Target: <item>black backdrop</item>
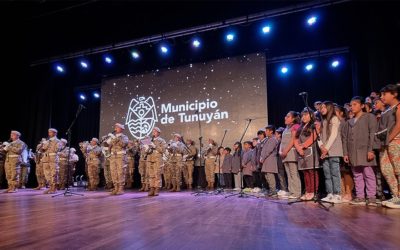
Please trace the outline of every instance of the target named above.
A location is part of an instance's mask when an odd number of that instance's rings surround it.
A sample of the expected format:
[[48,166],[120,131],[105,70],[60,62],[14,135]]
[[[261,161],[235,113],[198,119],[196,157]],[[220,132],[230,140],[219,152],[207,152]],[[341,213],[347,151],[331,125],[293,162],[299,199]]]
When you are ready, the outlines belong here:
[[[28,50],[36,51],[29,43],[29,36],[36,35],[22,33],[24,23],[1,22],[8,25],[4,30],[5,34],[4,39],[6,62],[8,66],[1,68],[1,73],[4,77],[1,81],[1,92],[2,112],[0,126],[0,139],[7,140],[11,129],[21,130],[23,138],[32,148],[47,132],[49,126],[58,128],[62,137],[74,116],[79,103],[76,92],[83,86],[100,85],[103,77],[138,72],[148,69],[161,68],[191,62],[202,61],[234,55],[266,50],[267,58],[297,53],[344,46],[350,46],[350,53],[346,55],[344,68],[338,73],[334,73],[322,67],[323,63],[318,63],[315,73],[311,77],[301,72],[295,72],[283,79],[277,74],[280,64],[271,64],[267,66],[269,116],[272,123],[282,124],[283,115],[290,109],[300,110],[303,105],[297,93],[303,91],[310,92],[310,101],[328,99],[343,103],[353,95],[367,95],[372,90],[377,90],[385,84],[400,81],[400,49],[395,39],[400,32],[399,4],[394,2],[373,2],[363,3],[351,2],[319,10],[321,14],[320,21],[314,31],[310,31],[301,26],[307,13],[300,13],[274,18],[273,23],[276,31],[267,40],[254,36],[257,26],[241,26],[236,29],[239,39],[233,46],[227,46],[223,41],[223,34],[217,31],[201,34],[204,44],[201,52],[196,53],[188,48],[189,38],[177,39],[170,41],[174,54],[167,59],[161,59],[155,51],[154,45],[147,45],[140,49],[147,56],[138,64],[130,59],[128,50],[123,50],[113,53],[117,63],[111,69],[102,65],[100,55],[89,58],[92,63],[90,72],[83,72],[76,67],[76,60],[65,61],[68,68],[64,76],[55,74],[53,68],[48,65],[29,67],[30,60],[25,56]],[[74,130],[72,144],[77,148],[77,142],[97,135],[99,123],[99,101],[90,100],[84,104],[87,108],[79,119]],[[301,69],[303,61],[293,61],[294,68]],[[329,58],[319,58],[321,62]],[[111,43],[116,38],[110,38]]]

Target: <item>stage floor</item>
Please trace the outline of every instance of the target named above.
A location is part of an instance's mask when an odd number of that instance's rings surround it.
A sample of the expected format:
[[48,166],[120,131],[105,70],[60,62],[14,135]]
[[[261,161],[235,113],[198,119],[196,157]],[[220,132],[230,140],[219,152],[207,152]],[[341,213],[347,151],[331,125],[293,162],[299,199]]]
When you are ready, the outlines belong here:
[[27,189],[14,194],[0,194],[0,249],[175,249],[323,249],[400,249],[400,210],[377,207],[356,207],[346,204],[336,205],[327,212],[312,202],[288,205],[286,200],[270,200],[262,198],[242,198],[234,197],[226,198],[222,195],[208,195],[194,196],[187,192],[173,193],[163,192],[157,197],[147,197],[145,193],[130,191],[121,196],[112,196],[105,192],[81,192],[86,196],[58,197],[53,198],[41,192]]

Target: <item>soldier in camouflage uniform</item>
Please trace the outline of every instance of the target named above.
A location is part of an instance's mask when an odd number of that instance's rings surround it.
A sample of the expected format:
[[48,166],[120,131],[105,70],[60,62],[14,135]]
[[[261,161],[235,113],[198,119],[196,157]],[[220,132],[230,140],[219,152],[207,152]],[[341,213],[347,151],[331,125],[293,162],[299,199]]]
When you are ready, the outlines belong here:
[[163,163],[162,170],[165,183],[165,189],[169,190],[172,189],[172,176],[170,160],[171,155],[167,149],[163,156]]
[[186,152],[185,147],[186,147],[182,141],[182,136],[179,134],[175,133],[174,135],[174,139],[170,144],[168,148],[168,150],[171,155],[169,159],[169,162],[171,166],[172,182],[172,187],[169,191],[175,192],[179,192],[180,191],[181,179],[182,175],[181,174],[183,167],[183,154]]
[[137,151],[137,146],[136,146],[134,141],[130,140],[129,140],[127,149],[127,153],[128,165],[126,175],[126,188],[132,188],[132,187],[134,180],[135,162],[135,158]]
[[26,146],[26,144],[19,139],[21,135],[19,131],[11,131],[11,135],[10,135],[12,142],[5,145],[4,150],[6,152],[5,169],[6,176],[8,184],[8,188],[5,192],[9,193],[13,193],[17,191],[17,187],[19,183],[20,171],[20,165],[22,161],[22,157],[21,155]]
[[51,187],[45,191],[44,194],[49,194],[56,193],[56,184],[58,179],[59,169],[59,159],[58,154],[61,149],[60,141],[57,137],[58,130],[51,128],[48,131],[49,139],[43,143],[42,151],[44,155],[42,159],[43,159],[43,166],[45,178]]
[[28,182],[28,181],[30,170],[31,165],[30,162],[33,158],[34,160],[34,156],[32,152],[28,147],[29,146],[25,145],[25,148],[22,154],[22,161],[20,165],[21,167],[20,181],[18,187],[19,188],[25,189]]
[[88,189],[89,191],[93,191],[97,190],[97,187],[99,183],[99,176],[101,164],[102,151],[100,146],[99,148],[98,144],[99,142],[97,138],[92,138],[90,144],[86,149],[86,154],[87,158],[86,159],[88,167],[88,177],[89,185]]
[[214,188],[215,176],[214,177],[215,164],[216,156],[218,152],[218,147],[214,140],[210,139],[209,140],[209,144],[207,148],[206,148],[204,152],[205,160],[205,169],[206,179],[208,184],[207,188],[211,190]]
[[183,161],[184,159],[183,172],[184,180],[187,187],[190,191],[192,189],[193,181],[194,163],[197,156],[197,149],[194,145],[194,141],[192,140],[187,140],[186,146],[187,144],[189,151],[188,153],[184,155]]
[[60,142],[61,146],[61,150],[59,153],[59,172],[58,185],[59,189],[64,190],[66,185],[67,178],[68,172],[67,173],[68,169],[67,163],[68,165],[68,159],[69,149],[67,146],[67,140],[65,139],[61,139]]
[[127,164],[127,158],[126,154],[128,142],[128,137],[122,133],[125,128],[123,124],[115,123],[115,135],[110,134],[110,138],[107,142],[109,145],[111,153],[110,160],[110,166],[114,189],[112,192],[113,195],[119,195],[124,194],[125,179]]
[[147,169],[147,156],[145,147],[141,144],[140,145],[140,156],[138,169],[141,177],[141,188],[138,190],[141,192],[148,192],[149,190],[148,172]]
[[152,150],[147,156],[147,169],[149,177],[149,181],[150,189],[148,196],[158,196],[159,192],[159,189],[161,185],[161,178],[162,156],[166,149],[167,145],[164,139],[160,137],[161,130],[157,127],[155,127],[152,132],[153,134],[152,145],[150,145]]
[[110,164],[110,160],[109,160],[111,155],[110,154],[109,146],[106,141],[105,138],[108,136],[103,136],[101,146],[103,155],[102,158],[102,164],[103,172],[106,184],[105,189],[111,192],[113,191],[113,184],[111,175]]
[[74,176],[76,168],[76,165],[79,160],[79,156],[76,153],[76,149],[72,147],[71,146],[70,153],[70,161],[69,176],[67,176],[67,180],[66,184],[68,187],[72,185],[73,176]]
[[42,190],[40,189],[46,187],[46,182],[44,174],[42,157],[44,156],[42,151],[43,143],[47,140],[44,138],[42,138],[41,142],[37,145],[34,159],[36,164],[36,168],[35,172],[38,184],[38,186],[33,190]]
[[5,164],[6,152],[4,150],[4,146],[2,145],[0,145],[0,188],[1,190],[4,184],[5,178]]

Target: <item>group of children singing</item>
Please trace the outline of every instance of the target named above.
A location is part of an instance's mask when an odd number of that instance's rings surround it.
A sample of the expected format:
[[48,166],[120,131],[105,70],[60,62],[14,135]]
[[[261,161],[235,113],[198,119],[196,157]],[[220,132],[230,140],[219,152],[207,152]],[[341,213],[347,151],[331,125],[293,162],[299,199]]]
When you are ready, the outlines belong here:
[[[373,92],[370,97],[364,99],[357,96],[352,98],[350,102],[343,107],[329,101],[315,103],[313,111],[307,107],[300,113],[291,111],[285,116],[285,122],[286,128],[276,128],[271,125],[257,132],[257,138],[243,143],[235,142],[233,155],[230,148],[219,147],[216,163],[216,172],[220,184],[228,188],[233,188],[232,179],[234,179],[236,188],[240,187],[240,171],[243,176],[243,182],[246,187],[252,188],[258,183],[269,188],[268,197],[275,197],[293,199],[311,200],[320,195],[326,194],[322,201],[334,203],[341,203],[345,202],[355,205],[367,205],[374,206],[378,204],[391,208],[400,208],[400,111],[398,107],[400,102],[400,85],[387,85],[381,90],[379,95]],[[389,189],[385,196],[384,188],[386,182]]]

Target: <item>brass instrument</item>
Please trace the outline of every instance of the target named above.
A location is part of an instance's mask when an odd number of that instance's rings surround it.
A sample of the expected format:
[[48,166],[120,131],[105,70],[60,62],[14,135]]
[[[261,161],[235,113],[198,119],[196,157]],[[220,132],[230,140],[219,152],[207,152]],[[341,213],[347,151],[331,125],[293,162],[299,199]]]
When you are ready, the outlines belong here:
[[80,149],[86,159],[87,153],[87,149],[90,144],[89,141],[82,141],[84,142],[80,142],[79,145]]

